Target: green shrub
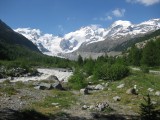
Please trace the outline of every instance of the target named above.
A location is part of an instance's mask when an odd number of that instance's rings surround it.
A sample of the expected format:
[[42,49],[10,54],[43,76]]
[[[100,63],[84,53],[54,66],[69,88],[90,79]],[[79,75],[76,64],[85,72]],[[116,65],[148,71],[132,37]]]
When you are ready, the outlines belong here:
[[95,69],[94,73],[94,77],[98,79],[109,80],[118,80],[123,78],[127,76],[128,76],[129,72],[128,66],[127,68],[126,66],[119,64],[114,64],[112,65],[107,63]]
[[69,88],[76,89],[78,90],[79,89],[86,87],[87,83],[86,83],[84,75],[81,71],[78,71],[73,74],[75,75],[72,75],[69,79],[68,84]]
[[152,103],[149,93],[146,97],[145,99],[144,97],[144,101],[146,102],[142,103],[141,103],[140,107],[141,111],[140,118],[141,116],[141,120],[159,120],[160,118],[160,111],[158,110],[156,110],[156,106],[152,104]]

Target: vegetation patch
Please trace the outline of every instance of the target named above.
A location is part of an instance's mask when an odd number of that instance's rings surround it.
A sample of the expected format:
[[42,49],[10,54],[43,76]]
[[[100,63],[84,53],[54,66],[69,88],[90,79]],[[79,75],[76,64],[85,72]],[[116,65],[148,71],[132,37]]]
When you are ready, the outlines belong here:
[[63,108],[67,108],[74,104],[75,104],[76,99],[72,93],[67,91],[64,91],[52,90],[50,94],[50,96],[48,96],[43,100],[39,102],[32,103],[32,108],[36,109],[36,110],[41,112],[47,114],[59,111],[60,110]]

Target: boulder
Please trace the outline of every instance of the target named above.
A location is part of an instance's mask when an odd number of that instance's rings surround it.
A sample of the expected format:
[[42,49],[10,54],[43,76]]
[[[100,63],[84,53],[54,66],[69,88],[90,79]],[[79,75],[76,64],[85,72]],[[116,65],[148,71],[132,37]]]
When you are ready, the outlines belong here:
[[39,86],[42,87],[43,87],[48,90],[51,89],[52,89],[52,85],[48,83],[40,83]]
[[52,86],[54,89],[63,90],[64,90],[64,89],[60,83],[53,83]]
[[125,92],[128,94],[137,95],[138,93],[137,94],[136,89],[132,88],[129,89]]
[[86,88],[82,89],[80,89],[80,93],[85,95],[88,94],[88,89]]
[[113,100],[116,101],[120,101],[121,99],[121,97],[117,96],[113,97]]
[[47,90],[52,89],[52,85],[47,83],[40,83],[39,85],[34,87],[35,89],[42,90]]
[[87,88],[89,90],[95,90],[95,85],[88,85]]
[[60,80],[56,77],[58,76],[52,75],[51,75],[47,78],[45,79],[48,80],[58,81]]
[[96,85],[95,90],[103,90],[104,88],[101,84],[97,84],[99,85]]
[[156,91],[155,94],[156,96],[160,96],[160,91]]
[[116,87],[119,88],[119,89],[124,87],[125,85],[126,84],[121,84],[118,86]]

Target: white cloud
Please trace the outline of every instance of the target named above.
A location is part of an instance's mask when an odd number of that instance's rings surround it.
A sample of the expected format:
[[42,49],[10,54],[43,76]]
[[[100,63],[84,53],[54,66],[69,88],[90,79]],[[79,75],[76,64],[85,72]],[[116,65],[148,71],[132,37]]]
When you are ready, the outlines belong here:
[[125,9],[121,9],[118,8],[114,10],[113,9],[112,14],[116,17],[123,17],[125,12]]
[[134,3],[138,3],[142,4],[146,6],[148,6],[156,4],[160,2],[160,0],[126,0],[127,2]]
[[112,20],[112,16],[108,16],[110,15],[102,17],[96,18],[98,17],[93,18],[93,20],[97,21],[98,20],[103,21]]
[[106,13],[107,14],[103,14],[105,15],[101,17],[96,17],[92,19],[95,21],[106,21],[111,20],[117,17],[123,17],[126,11],[127,10],[123,9],[118,8],[114,10]]
[[112,20],[112,17],[111,16],[107,16],[108,21],[109,20]]

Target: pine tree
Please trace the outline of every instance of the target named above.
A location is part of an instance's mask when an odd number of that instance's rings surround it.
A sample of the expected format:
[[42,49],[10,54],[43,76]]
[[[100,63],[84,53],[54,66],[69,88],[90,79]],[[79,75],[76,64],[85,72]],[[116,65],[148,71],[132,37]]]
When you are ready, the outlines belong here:
[[156,66],[157,62],[156,64],[157,58],[157,54],[156,56],[157,50],[157,49],[156,45],[154,41],[150,41],[150,43],[149,41],[143,50],[141,63],[148,66]]
[[133,45],[129,52],[129,60],[132,65],[139,66],[140,64],[141,54],[141,50],[139,49],[134,45],[134,47]]
[[81,55],[79,55],[78,58],[78,64],[81,65],[83,64],[83,59]]
[[156,108],[155,107],[152,102],[149,93],[146,98],[144,98],[145,103],[141,103],[140,107],[141,111],[141,120],[159,120],[160,119],[159,116],[159,111],[154,109]]

